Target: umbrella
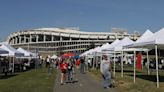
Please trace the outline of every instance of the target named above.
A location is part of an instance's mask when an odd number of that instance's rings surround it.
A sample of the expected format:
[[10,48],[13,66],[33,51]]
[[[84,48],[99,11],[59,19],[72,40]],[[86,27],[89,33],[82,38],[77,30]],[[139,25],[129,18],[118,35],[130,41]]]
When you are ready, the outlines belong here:
[[75,55],[73,58],[77,59],[81,57],[79,55]]
[[76,55],[73,53],[65,53],[61,56],[66,57],[74,57]]

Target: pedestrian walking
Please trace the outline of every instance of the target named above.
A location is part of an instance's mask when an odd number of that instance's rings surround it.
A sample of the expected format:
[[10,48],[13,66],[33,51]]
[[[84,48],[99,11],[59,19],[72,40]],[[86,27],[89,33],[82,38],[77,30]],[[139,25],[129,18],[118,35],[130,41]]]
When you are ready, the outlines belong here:
[[85,63],[84,57],[81,57],[80,60],[80,72],[83,73],[84,73]]
[[68,76],[68,83],[72,83],[73,81],[73,61],[72,63],[70,59],[69,58],[68,69],[68,74],[67,72]]
[[45,60],[46,62],[46,68],[48,68],[50,64],[50,59],[48,55]]
[[66,74],[68,65],[66,61],[67,60],[63,60],[63,62],[62,60],[60,64],[61,76],[61,85],[65,84],[66,78]]
[[110,61],[109,61],[107,56],[105,54],[104,56],[103,54],[102,59],[100,66],[100,71],[102,75],[103,81],[103,87],[105,88],[109,88],[111,85],[111,66]]
[[76,63],[75,61],[76,67],[78,69],[79,69],[80,61],[80,59],[77,59]]
[[91,65],[91,59],[89,58],[87,62],[88,64],[88,70],[90,73]]

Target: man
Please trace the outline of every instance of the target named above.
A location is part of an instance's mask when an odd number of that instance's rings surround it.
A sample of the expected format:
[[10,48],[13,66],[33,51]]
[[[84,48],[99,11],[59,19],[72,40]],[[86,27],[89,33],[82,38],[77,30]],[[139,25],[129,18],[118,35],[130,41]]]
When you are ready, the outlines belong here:
[[102,59],[100,66],[100,71],[102,75],[104,82],[103,81],[103,86],[105,89],[110,87],[111,85],[110,81],[111,83],[111,66],[110,61],[109,61],[107,56],[105,54],[104,56],[103,54]]

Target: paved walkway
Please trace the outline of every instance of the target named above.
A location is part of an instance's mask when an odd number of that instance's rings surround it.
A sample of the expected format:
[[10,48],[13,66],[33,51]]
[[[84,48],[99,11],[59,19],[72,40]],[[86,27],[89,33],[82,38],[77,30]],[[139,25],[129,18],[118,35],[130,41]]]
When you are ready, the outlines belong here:
[[105,89],[102,87],[102,81],[99,81],[95,79],[91,76],[88,74],[82,74],[78,72],[77,71],[76,75],[78,79],[78,82],[73,83],[75,84],[70,84],[60,85],[60,73],[58,70],[57,75],[57,76],[54,88],[54,92],[117,92],[116,89],[113,88]]

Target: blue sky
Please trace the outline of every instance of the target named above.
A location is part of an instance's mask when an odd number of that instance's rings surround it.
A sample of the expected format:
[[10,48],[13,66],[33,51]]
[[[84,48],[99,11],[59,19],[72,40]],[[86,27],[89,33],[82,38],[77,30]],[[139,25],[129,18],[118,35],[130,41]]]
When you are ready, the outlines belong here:
[[147,29],[149,29],[154,32],[158,30],[163,27],[164,27],[164,0],[0,0],[0,40],[2,40],[6,38],[10,33],[26,29],[29,29],[45,27],[79,27],[81,31],[88,31],[95,32],[93,31],[102,32],[108,32],[113,28],[123,28],[128,29],[130,33],[133,33],[133,31],[138,31],[142,33]]

